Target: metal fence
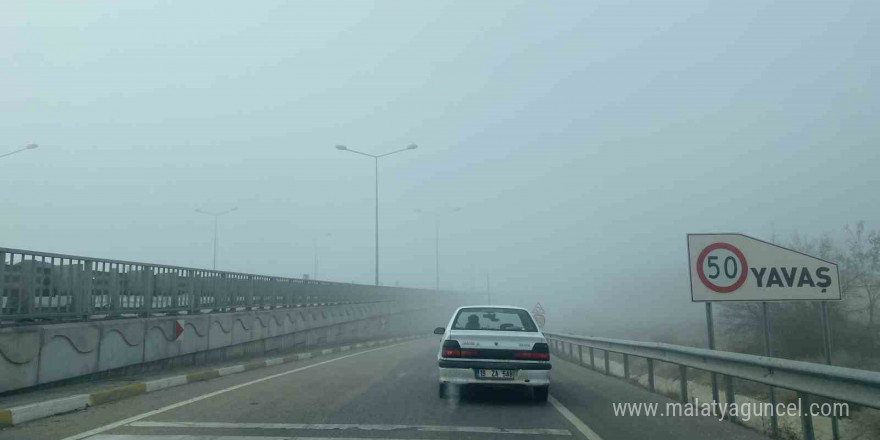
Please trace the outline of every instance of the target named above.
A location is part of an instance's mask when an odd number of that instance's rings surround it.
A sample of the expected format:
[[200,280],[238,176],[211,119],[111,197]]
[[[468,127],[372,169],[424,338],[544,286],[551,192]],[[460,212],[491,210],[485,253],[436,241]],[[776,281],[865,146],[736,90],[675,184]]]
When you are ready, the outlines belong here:
[[[595,369],[596,350],[600,352],[604,360],[603,372],[610,375],[608,353],[622,354],[624,379],[630,380],[630,357],[647,359],[648,388],[654,392],[654,360],[677,365],[679,369],[680,397],[682,403],[688,403],[687,375],[689,367],[726,376],[728,387],[726,394],[727,403],[734,404],[733,377],[797,392],[805,407],[813,395],[841,402],[846,402],[880,410],[880,372],[862,370],[783,359],[650,342],[642,342],[551,333],[544,332],[555,352],[569,356],[582,365],[587,365]],[[814,435],[811,415],[806,411],[801,416],[801,426],[804,440],[814,440]],[[776,415],[772,414],[773,432],[777,426]],[[836,431],[832,434],[836,440],[839,436]]]
[[0,248],[0,322],[73,318],[82,319],[174,313],[198,313],[263,308],[297,307],[301,306],[389,301],[432,291],[415,289],[373,286],[278,277],[65,255],[6,248]]

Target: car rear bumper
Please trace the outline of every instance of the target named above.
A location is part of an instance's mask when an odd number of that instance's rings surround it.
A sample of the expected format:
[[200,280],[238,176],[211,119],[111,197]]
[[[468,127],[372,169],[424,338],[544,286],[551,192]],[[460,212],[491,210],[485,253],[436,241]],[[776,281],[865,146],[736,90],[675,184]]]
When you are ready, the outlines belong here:
[[[549,369],[525,369],[503,368],[494,365],[491,367],[481,367],[471,366],[468,368],[439,368],[439,382],[459,385],[470,384],[478,384],[496,386],[508,386],[512,385],[536,387],[549,385],[550,381],[550,373]],[[515,371],[514,378],[506,380],[488,379],[478,379],[476,373],[477,368],[514,369]]]

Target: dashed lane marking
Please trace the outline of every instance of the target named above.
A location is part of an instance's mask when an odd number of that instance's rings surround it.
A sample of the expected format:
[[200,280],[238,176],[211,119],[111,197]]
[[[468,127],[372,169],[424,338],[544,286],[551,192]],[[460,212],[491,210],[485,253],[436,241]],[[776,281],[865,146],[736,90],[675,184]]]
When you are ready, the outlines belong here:
[[580,433],[590,440],[601,440],[603,439],[583,422],[560,402],[552,396],[548,396],[548,402],[565,418],[573,425],[577,428]]

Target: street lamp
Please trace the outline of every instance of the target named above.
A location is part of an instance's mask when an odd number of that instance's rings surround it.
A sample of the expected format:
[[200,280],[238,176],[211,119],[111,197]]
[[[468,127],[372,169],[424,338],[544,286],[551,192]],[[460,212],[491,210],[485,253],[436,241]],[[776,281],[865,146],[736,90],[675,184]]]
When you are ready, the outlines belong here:
[[419,209],[416,210],[417,213],[427,214],[435,216],[435,274],[436,272],[435,288],[438,292],[440,289],[440,273],[439,250],[439,223],[441,215],[455,213],[461,211],[461,208],[456,208],[450,209],[446,209],[433,211],[427,211]]
[[374,155],[350,149],[348,147],[341,145],[336,145],[336,149],[353,153],[373,158],[375,162],[375,285],[379,287],[379,209],[378,186],[378,159],[387,156],[409,150],[414,150],[418,148],[418,145],[414,144],[410,144],[410,145],[402,149],[379,155]]
[[214,227],[213,250],[213,270],[216,270],[217,266],[217,254],[218,232],[218,219],[222,216],[228,214],[232,212],[237,211],[237,206],[228,210],[220,212],[213,212],[207,211],[200,209],[196,209],[195,212],[215,217],[214,218]]
[[22,152],[28,150],[32,150],[37,148],[40,146],[37,144],[30,144],[26,146],[17,150],[4,154],[0,155],[0,158],[6,157],[14,154]]

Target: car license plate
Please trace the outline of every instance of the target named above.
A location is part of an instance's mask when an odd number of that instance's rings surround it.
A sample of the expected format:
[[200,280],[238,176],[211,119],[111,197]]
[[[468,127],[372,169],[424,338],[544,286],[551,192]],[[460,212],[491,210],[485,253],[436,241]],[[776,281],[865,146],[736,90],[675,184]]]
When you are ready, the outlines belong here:
[[514,370],[508,370],[486,369],[477,369],[477,377],[481,379],[511,380],[514,379]]

